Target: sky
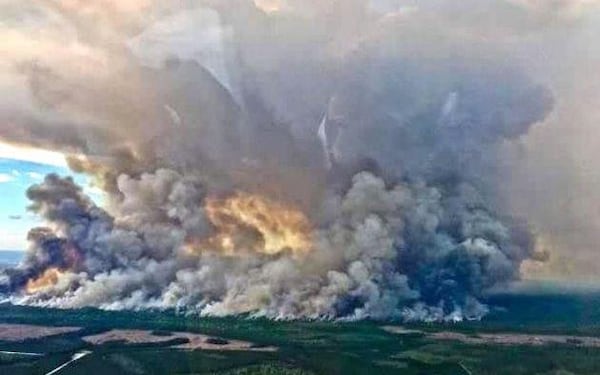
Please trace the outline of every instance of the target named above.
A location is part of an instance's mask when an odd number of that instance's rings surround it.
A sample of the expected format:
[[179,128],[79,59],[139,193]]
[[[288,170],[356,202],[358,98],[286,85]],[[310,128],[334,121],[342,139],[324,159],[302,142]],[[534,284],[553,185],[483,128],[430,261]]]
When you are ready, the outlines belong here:
[[[72,176],[82,186],[88,187],[87,192],[95,199],[100,199],[100,193],[91,187],[87,176],[73,172],[67,168],[64,157],[56,153],[47,153],[30,149],[24,151],[11,148],[12,153],[0,152],[0,249],[22,251],[27,248],[27,234],[30,229],[37,226],[43,225],[39,218],[28,211],[27,207],[30,203],[26,196],[27,189],[33,184],[40,183],[47,174],[53,173],[63,176]],[[2,144],[0,144],[0,150],[2,150]]]
[[0,204],[2,216],[0,219],[0,248],[4,250],[25,250],[27,245],[26,239],[26,235],[29,229],[40,224],[39,220],[26,209],[28,202],[25,192],[28,187],[33,184],[41,181],[47,173],[69,174],[70,172],[64,167],[46,165],[25,161],[0,158]]

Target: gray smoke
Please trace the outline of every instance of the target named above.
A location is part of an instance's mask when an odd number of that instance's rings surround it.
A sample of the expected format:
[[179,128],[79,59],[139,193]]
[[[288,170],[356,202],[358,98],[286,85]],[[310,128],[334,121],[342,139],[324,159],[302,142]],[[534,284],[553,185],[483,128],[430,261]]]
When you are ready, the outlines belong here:
[[[251,2],[238,1],[234,12],[227,3],[207,1],[192,9],[177,9],[146,2],[140,15],[92,6],[104,21],[93,25],[85,22],[89,12],[54,5],[43,9],[76,31],[75,42],[90,49],[85,57],[108,62],[97,71],[73,70],[54,60],[15,61],[16,72],[27,81],[33,104],[2,110],[8,120],[0,131],[4,141],[56,148],[68,154],[72,169],[91,174],[107,194],[106,208],[97,207],[70,178],[50,175],[27,191],[32,210],[46,221],[49,227],[30,230],[30,246],[24,263],[0,276],[0,289],[21,303],[71,308],[93,306],[109,309],[178,308],[213,316],[246,313],[278,318],[460,319],[481,317],[488,310],[478,301],[485,290],[519,278],[520,262],[535,255],[535,241],[527,222],[511,217],[495,187],[503,180],[500,148],[526,134],[533,125],[543,120],[552,108],[552,95],[496,48],[477,38],[466,38],[459,26],[434,22],[441,19],[437,7],[395,7],[383,2],[347,1],[280,1],[278,11],[268,12]],[[245,252],[223,255],[203,242],[217,231],[204,206],[209,196],[227,196],[237,191],[252,193],[299,208],[312,222],[311,247],[300,255],[285,249],[275,254]],[[41,277],[49,269],[61,270],[62,276],[48,287],[26,294],[28,281]],[[335,157],[319,134],[324,119],[335,122]],[[189,243],[203,243],[206,251],[189,251]]]
[[[478,317],[484,310],[475,300],[483,290],[516,277],[517,265],[532,253],[532,240],[527,232],[510,221],[502,222],[486,210],[478,194],[468,185],[455,186],[456,191],[445,193],[422,183],[389,185],[368,171],[356,174],[344,195],[331,194],[326,200],[322,223],[315,235],[315,250],[300,258],[278,254],[274,256],[226,257],[213,253],[190,255],[181,250],[184,238],[206,226],[201,206],[186,206],[188,198],[202,199],[196,184],[173,171],[159,170],[154,174],[145,174],[138,180],[120,179],[119,187],[124,195],[119,223],[84,197],[72,180],[49,174],[44,182],[29,189],[28,195],[34,202],[32,208],[51,224],[55,230],[40,228],[31,231],[32,246],[24,263],[11,271],[12,290],[18,290],[30,278],[50,267],[69,268],[69,283],[59,283],[44,292],[23,297],[22,302],[63,307],[98,306],[111,309],[154,307],[191,308],[205,314],[255,313],[273,317],[364,317],[381,318],[397,317],[440,318],[455,314]],[[402,308],[419,300],[422,311]]]

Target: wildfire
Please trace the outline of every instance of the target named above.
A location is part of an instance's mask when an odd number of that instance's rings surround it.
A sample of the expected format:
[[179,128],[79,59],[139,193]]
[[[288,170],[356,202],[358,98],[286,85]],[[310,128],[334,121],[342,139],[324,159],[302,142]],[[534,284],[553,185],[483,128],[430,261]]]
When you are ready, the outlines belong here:
[[281,5],[282,5],[280,0],[254,0],[254,3],[256,7],[267,13],[272,13],[277,12],[281,10]]
[[209,238],[209,245],[231,254],[241,250],[249,250],[267,254],[274,254],[288,250],[298,253],[307,252],[311,247],[311,228],[309,220],[301,211],[278,202],[273,201],[261,196],[240,192],[224,199],[211,198],[207,199],[205,208],[209,219],[216,228],[216,234]]
[[42,291],[51,287],[57,284],[60,278],[64,273],[57,268],[47,268],[42,275],[35,279],[31,279],[27,282],[25,290],[29,294],[33,294]]

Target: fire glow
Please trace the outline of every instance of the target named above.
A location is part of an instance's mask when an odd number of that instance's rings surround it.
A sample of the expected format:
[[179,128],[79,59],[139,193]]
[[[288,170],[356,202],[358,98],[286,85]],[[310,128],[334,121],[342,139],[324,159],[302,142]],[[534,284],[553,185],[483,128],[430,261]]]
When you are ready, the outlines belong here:
[[26,292],[29,294],[33,294],[41,292],[48,289],[57,284],[59,280],[65,273],[61,271],[57,268],[53,267],[45,270],[42,275],[34,279],[28,280],[26,287]]
[[209,219],[216,229],[216,233],[208,239],[208,244],[226,253],[232,254],[240,250],[248,250],[268,254],[276,254],[283,251],[290,250],[295,254],[305,253],[312,247],[311,240],[311,226],[307,217],[297,209],[261,196],[238,192],[231,196],[223,199],[211,198],[207,199],[205,209]]

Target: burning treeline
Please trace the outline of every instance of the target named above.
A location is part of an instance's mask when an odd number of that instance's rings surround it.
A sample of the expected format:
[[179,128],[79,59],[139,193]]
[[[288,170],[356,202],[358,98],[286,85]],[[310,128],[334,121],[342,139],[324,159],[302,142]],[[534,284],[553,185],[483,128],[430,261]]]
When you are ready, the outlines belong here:
[[[0,288],[21,303],[66,307],[97,306],[109,309],[142,308],[178,308],[211,315],[246,313],[282,318],[321,317],[440,319],[479,317],[487,310],[477,299],[488,288],[517,278],[520,262],[534,255],[534,239],[525,221],[513,219],[494,192],[501,180],[502,147],[523,135],[549,112],[552,101],[546,90],[534,83],[496,49],[446,20],[432,8],[383,10],[368,2],[284,2],[267,10],[252,2],[204,2],[184,9],[149,1],[129,4],[135,9],[72,2],[38,6],[43,27],[72,41],[62,46],[46,41],[63,54],[19,56],[17,73],[33,99],[31,106],[11,109],[0,136],[5,141],[63,150],[73,170],[91,175],[107,195],[101,208],[69,178],[50,175],[27,191],[32,210],[47,222],[47,227],[32,229],[26,261],[0,276]],[[425,31],[420,24],[434,18]],[[99,22],[87,22],[92,13]]]

